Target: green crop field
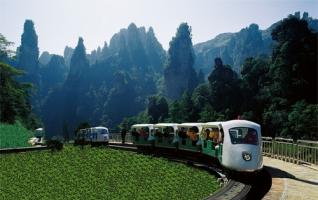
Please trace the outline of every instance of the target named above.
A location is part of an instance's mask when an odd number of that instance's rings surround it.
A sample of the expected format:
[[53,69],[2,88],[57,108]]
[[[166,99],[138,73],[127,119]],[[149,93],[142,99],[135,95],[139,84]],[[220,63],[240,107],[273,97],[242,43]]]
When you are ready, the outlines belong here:
[[52,153],[48,151],[21,153],[17,154],[1,155],[0,162],[0,199],[68,199],[180,199],[201,199],[216,191],[219,187],[215,177],[207,172],[187,166],[183,164],[171,162],[164,159],[160,158],[106,148],[96,148],[84,147],[83,151],[79,147],[67,146],[61,151]]
[[28,143],[28,141],[34,134],[30,131],[23,127],[21,123],[17,122],[13,125],[0,123],[0,148],[20,147],[32,146]]

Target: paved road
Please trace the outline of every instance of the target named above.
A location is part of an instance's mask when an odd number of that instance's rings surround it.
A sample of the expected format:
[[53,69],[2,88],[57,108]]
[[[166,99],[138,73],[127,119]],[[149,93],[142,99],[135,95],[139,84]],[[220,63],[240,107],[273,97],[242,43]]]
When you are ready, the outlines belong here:
[[272,186],[270,190],[267,194],[263,199],[268,200],[318,200],[318,166],[313,166],[309,167],[301,165],[298,165],[267,157],[264,157],[264,163],[265,169],[271,173],[272,177]]

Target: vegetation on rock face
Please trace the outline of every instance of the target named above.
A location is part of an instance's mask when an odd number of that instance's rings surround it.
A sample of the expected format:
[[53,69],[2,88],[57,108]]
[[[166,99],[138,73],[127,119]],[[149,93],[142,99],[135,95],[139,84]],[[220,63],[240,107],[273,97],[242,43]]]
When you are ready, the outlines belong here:
[[169,45],[170,45],[168,52],[168,58],[167,65],[164,70],[164,77],[165,93],[167,97],[173,100],[179,99],[182,95],[187,90],[191,91],[197,86],[198,80],[196,72],[193,68],[194,60],[194,55],[191,34],[191,27],[186,23],[182,23],[177,30],[176,36],[172,38]]
[[[317,70],[317,42],[318,20],[308,17],[308,13],[304,13],[302,19],[298,13],[274,24],[262,32],[255,23],[237,33],[225,33],[208,42],[192,46],[191,29],[187,23],[183,23],[178,27],[176,36],[172,38],[167,55],[156,37],[152,28],[137,27],[133,22],[127,29],[122,29],[111,38],[109,45],[105,44],[88,54],[85,51],[84,41],[80,39],[76,49],[65,47],[64,57],[43,53],[38,64],[38,55],[37,38],[32,21],[26,20],[21,44],[16,58],[8,55],[13,53],[6,49],[9,43],[1,37],[1,61],[11,66],[24,68],[27,74],[37,73],[28,78],[37,90],[32,97],[32,107],[24,100],[29,92],[21,88],[21,83],[13,83],[17,74],[5,64],[1,64],[1,73],[11,74],[1,79],[12,80],[1,85],[8,90],[1,90],[2,104],[6,106],[1,113],[2,121],[13,123],[17,118],[29,127],[35,126],[34,117],[28,112],[35,111],[43,119],[47,136],[64,135],[72,139],[74,131],[80,122],[86,121],[93,126],[103,125],[113,129],[123,122],[120,126],[126,128],[133,123],[143,123],[228,120],[240,117],[254,121],[262,125],[263,133],[268,135],[291,136],[295,138],[317,138]],[[302,116],[306,119],[313,115],[312,120],[301,120],[296,116]],[[302,129],[306,129],[306,133],[295,133]],[[4,116],[4,111],[12,114]],[[40,76],[40,85],[36,84]]]
[[[310,30],[306,21],[294,16],[290,16],[275,26],[272,32],[273,39],[275,43],[271,58],[267,57],[247,58],[243,64],[240,76],[229,66],[223,64],[220,58],[215,58],[215,65],[212,71],[208,77],[208,83],[201,84],[190,94],[185,93],[182,98],[169,104],[169,115],[164,119],[158,119],[157,122],[164,121],[182,122],[189,121],[218,121],[229,120],[239,118],[254,121],[262,125],[263,135],[291,137],[295,139],[318,139],[318,127],[317,123],[318,119],[317,88],[317,43],[318,33]],[[125,121],[126,123],[130,122],[149,122],[149,117],[145,111],[143,114],[131,119]],[[155,105],[149,103],[153,110]]]
[[[272,40],[271,33],[274,28],[280,23],[280,21],[275,23],[268,28],[260,31],[257,24],[252,24],[248,27],[244,28],[236,33],[224,33],[220,34],[213,39],[205,42],[194,45],[194,50],[196,58],[195,60],[194,67],[197,70],[201,69],[206,74],[210,73],[213,61],[217,57],[221,57],[224,63],[231,65],[234,71],[240,73],[242,65],[247,57],[271,56],[272,48],[275,42]],[[304,12],[302,18],[303,20],[307,21],[309,28],[314,31],[318,32],[318,19],[314,19],[308,16],[308,12]],[[294,16],[300,19],[300,12],[296,12]]]
[[0,34],[0,95],[0,122],[8,123],[13,124],[16,120],[20,120],[26,127],[31,128],[35,128],[38,123],[35,117],[31,112],[31,106],[29,100],[29,89],[32,85],[25,83],[21,83],[17,81],[17,77],[21,77],[24,73],[24,72],[15,68],[10,65],[3,63],[5,62],[9,63],[15,61],[10,57],[12,53],[7,49],[12,43],[8,42],[4,36]]
[[31,152],[23,154],[16,154],[4,155],[0,157],[0,165],[1,169],[0,176],[0,198],[5,199],[114,199],[201,199],[216,191],[219,187],[215,177],[207,172],[176,163],[170,162],[164,159],[141,155],[120,151],[102,148],[86,148],[82,149],[68,146],[63,150],[55,153],[45,152]]

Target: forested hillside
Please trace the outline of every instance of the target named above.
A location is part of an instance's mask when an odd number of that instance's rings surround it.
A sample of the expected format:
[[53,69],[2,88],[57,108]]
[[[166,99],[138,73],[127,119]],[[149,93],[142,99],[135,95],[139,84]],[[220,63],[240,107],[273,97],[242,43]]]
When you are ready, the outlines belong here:
[[[149,122],[153,123],[164,122],[192,122],[221,121],[233,119],[246,119],[260,123],[262,126],[263,135],[272,136],[279,136],[290,137],[296,139],[302,138],[309,139],[318,139],[318,135],[317,72],[317,45],[318,33],[308,26],[307,20],[292,15],[276,24],[271,33],[273,44],[273,48],[270,56],[252,57],[245,59],[239,74],[229,65],[223,63],[222,58],[218,57],[214,59],[214,65],[211,72],[208,76],[208,83],[204,83],[195,88],[193,92],[190,91],[184,92],[182,98],[174,101],[168,105],[166,99],[162,96],[152,96],[146,109],[136,117],[128,118],[123,121],[121,127],[128,127],[134,123],[142,123]],[[174,46],[170,45],[169,53]],[[162,109],[162,113],[157,111]]]
[[[194,67],[197,70],[201,69],[207,77],[210,72],[213,65],[213,60],[217,57],[221,57],[224,63],[231,65],[234,70],[238,73],[242,72],[241,71],[241,67],[244,62],[245,58],[251,57],[270,56],[274,44],[271,35],[272,30],[281,22],[277,22],[264,30],[260,30],[258,24],[252,24],[236,33],[224,33],[220,34],[213,39],[205,42],[194,45],[194,50],[196,58]],[[308,13],[304,12],[302,17],[300,16],[300,12],[297,12],[293,15],[297,18],[302,19],[308,22],[309,28],[317,32],[318,30],[318,20],[312,18],[308,16]]]
[[[42,116],[47,132],[53,134],[62,132],[63,126],[67,125],[70,130],[74,130],[78,123],[83,121],[88,122],[93,125],[102,125],[110,127],[114,127],[121,122],[124,117],[135,115],[143,109],[146,104],[147,96],[159,92],[159,80],[161,76],[166,54],[161,45],[156,38],[152,27],[147,32],[144,27],[139,28],[134,24],[130,24],[127,29],[123,29],[112,37],[109,46],[105,43],[103,48],[92,51],[90,55],[85,52],[84,40],[80,38],[77,46],[74,50],[70,62],[70,70],[66,79],[65,83],[54,90],[48,95],[43,105]],[[60,83],[64,79],[59,76]],[[66,74],[62,69],[60,74]]]
[[[7,107],[9,112],[18,113],[11,116],[22,116],[28,126],[37,124],[32,112],[37,114],[46,130],[47,136],[62,135],[66,138],[73,137],[74,131],[80,122],[86,122],[93,126],[102,125],[113,129],[119,126],[127,128],[133,123],[182,122],[227,120],[237,118],[249,119],[262,125],[264,135],[292,136],[296,138],[317,138],[317,41],[318,21],[309,17],[305,12],[301,18],[300,13],[296,13],[264,30],[260,30],[257,24],[252,24],[237,33],[224,33],[207,42],[195,45],[192,42],[192,30],[189,24],[181,23],[171,40],[167,52],[163,49],[156,37],[153,28],[138,27],[133,23],[121,30],[112,37],[109,44],[105,43],[90,52],[86,52],[85,39],[80,37],[76,47],[65,47],[63,56],[43,52],[39,57],[38,38],[32,20],[25,21],[21,42],[15,56],[1,55],[2,67],[8,74],[4,77],[20,88],[23,81],[32,83],[34,89],[18,93],[22,98],[15,98],[24,109],[21,113],[15,101],[2,100],[1,105]],[[17,69],[26,71],[23,76]],[[12,123],[19,117],[12,117]],[[20,78],[14,79],[18,74]],[[32,107],[27,103],[31,101]],[[7,87],[1,83],[1,87]]]

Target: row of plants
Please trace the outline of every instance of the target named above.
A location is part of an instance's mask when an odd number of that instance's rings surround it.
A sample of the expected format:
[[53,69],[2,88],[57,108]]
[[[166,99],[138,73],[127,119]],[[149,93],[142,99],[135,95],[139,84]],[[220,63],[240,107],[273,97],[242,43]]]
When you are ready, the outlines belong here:
[[207,172],[192,168],[182,164],[170,162],[162,158],[156,158],[149,156],[109,149],[104,147],[96,148],[91,148],[85,145],[83,149],[67,145],[62,149],[64,150],[53,153],[49,151],[43,152],[32,152],[21,154],[1,155],[0,165],[1,169],[0,176],[0,199],[201,199],[216,191],[219,187],[216,178]]

